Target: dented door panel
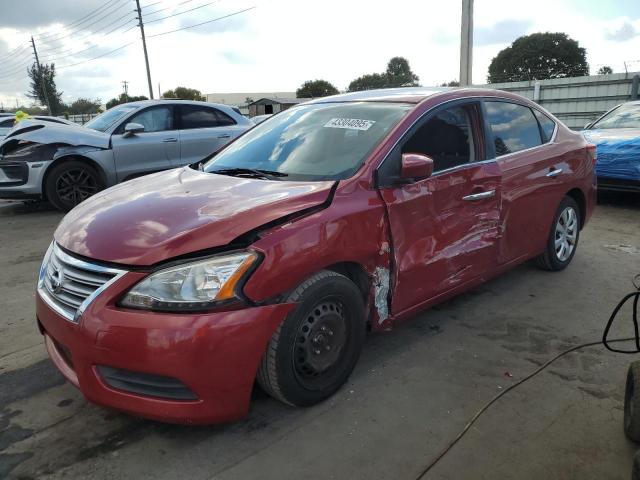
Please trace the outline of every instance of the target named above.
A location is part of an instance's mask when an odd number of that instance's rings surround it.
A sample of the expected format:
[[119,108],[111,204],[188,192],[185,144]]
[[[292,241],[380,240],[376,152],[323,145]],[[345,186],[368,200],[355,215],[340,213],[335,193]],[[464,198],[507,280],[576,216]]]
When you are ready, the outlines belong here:
[[[416,183],[396,188],[381,189],[381,194],[387,206],[392,240],[393,261],[392,314],[397,315],[410,308],[476,278],[490,274],[496,267],[496,250],[500,232],[501,173],[495,162],[481,162],[448,172],[443,172]],[[473,201],[463,198],[481,192],[494,192],[489,197]]]

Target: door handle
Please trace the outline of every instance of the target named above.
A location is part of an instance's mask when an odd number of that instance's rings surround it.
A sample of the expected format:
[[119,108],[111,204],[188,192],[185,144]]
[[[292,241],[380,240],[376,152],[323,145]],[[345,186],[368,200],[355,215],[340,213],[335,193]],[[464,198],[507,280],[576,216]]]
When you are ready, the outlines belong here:
[[167,138],[163,139],[163,142],[168,143],[178,142],[177,141],[179,140],[175,137],[169,137],[171,138]]
[[466,201],[477,201],[493,197],[495,194],[495,190],[488,190],[490,191],[485,191],[465,196],[462,199]]
[[217,137],[219,138],[231,138],[231,134],[222,134]]
[[546,177],[552,178],[558,176],[564,170],[561,168],[555,168],[551,170],[546,174]]

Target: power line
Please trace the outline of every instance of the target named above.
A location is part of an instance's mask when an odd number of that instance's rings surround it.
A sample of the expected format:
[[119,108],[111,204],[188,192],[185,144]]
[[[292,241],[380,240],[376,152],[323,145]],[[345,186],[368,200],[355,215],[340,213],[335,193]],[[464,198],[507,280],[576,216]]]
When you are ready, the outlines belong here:
[[[93,19],[98,15],[104,13],[108,7],[113,6],[114,2],[116,3],[120,2],[121,3],[125,0],[110,0],[105,4],[86,15],[80,19],[73,22],[63,27],[65,29],[81,30],[85,29],[92,24],[82,26],[82,28],[78,28],[82,24]],[[39,40],[43,41],[51,37],[60,35],[60,32],[47,32],[38,35]]]
[[[51,40],[45,40],[51,42],[56,42],[69,37],[76,35],[78,32],[85,31],[90,27],[110,16],[118,11],[117,9],[111,11],[97,20],[76,30],[70,32],[65,35],[63,35]],[[128,12],[124,15],[123,15],[106,26],[109,26],[127,16],[131,14],[131,12]],[[86,37],[96,33],[97,32],[91,32],[83,38],[87,38]],[[55,49],[60,47],[53,47],[49,50]],[[97,31],[106,27],[102,26]],[[119,1],[125,1],[121,0]]]
[[191,12],[192,11],[197,10],[218,2],[219,0],[214,0],[210,2],[193,8],[163,17],[151,20],[146,22],[147,24],[152,23],[154,23],[160,21],[180,15]]
[[75,63],[56,67],[57,71],[58,70],[75,66],[95,60],[106,56],[116,52],[125,48],[133,44],[134,43],[133,41],[128,43],[110,51],[98,56],[85,60]]
[[[151,12],[145,13],[145,16],[149,17],[147,16],[153,15],[162,11],[164,11],[175,8],[190,2],[195,1],[193,0],[185,0],[175,5],[170,5],[170,6],[158,9]],[[160,3],[162,2],[157,2]]]
[[199,26],[217,21],[237,15],[254,9],[257,7],[253,6],[227,15],[226,15],[207,21],[185,27],[148,36],[150,38],[164,35],[184,30],[194,28]]
[[[74,51],[74,49],[69,49],[65,51],[49,54],[45,57],[47,62],[51,62],[66,58],[75,56],[81,53],[84,53],[90,50],[100,47],[102,45],[93,45],[78,51]],[[107,32],[100,34],[104,37],[109,35],[135,20],[132,18],[128,20]],[[132,29],[127,29],[121,33],[123,34],[127,32]],[[133,25],[133,28],[137,25]]]
[[4,62],[6,60],[20,53],[20,50],[23,54],[25,51],[29,51],[28,47],[26,46],[21,45],[10,51],[5,54],[5,56],[0,59],[0,61]]

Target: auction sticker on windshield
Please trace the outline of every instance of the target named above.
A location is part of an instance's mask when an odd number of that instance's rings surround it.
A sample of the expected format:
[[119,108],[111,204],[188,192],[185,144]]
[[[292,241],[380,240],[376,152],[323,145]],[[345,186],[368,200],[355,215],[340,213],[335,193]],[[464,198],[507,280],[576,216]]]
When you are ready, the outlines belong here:
[[337,128],[367,131],[376,121],[360,119],[338,118],[331,118],[323,127],[330,128]]

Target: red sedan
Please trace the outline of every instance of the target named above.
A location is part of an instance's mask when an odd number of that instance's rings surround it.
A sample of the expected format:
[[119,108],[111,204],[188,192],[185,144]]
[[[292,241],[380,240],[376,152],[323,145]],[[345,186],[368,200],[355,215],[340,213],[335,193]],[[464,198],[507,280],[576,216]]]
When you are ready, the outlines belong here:
[[405,88],[344,94],[315,100],[285,111],[256,126],[196,168],[187,167],[132,180],[99,193],[72,210],[60,224],[41,267],[37,292],[37,318],[50,356],[62,373],[92,402],[137,415],[170,422],[209,423],[235,420],[247,414],[254,382],[280,401],[297,406],[313,405],[331,395],[347,380],[362,350],[366,330],[388,330],[418,312],[481,283],[520,263],[534,258],[545,270],[563,270],[576,254],[580,232],[594,209],[596,190],[594,171],[595,148],[536,104],[512,94],[492,90]]

